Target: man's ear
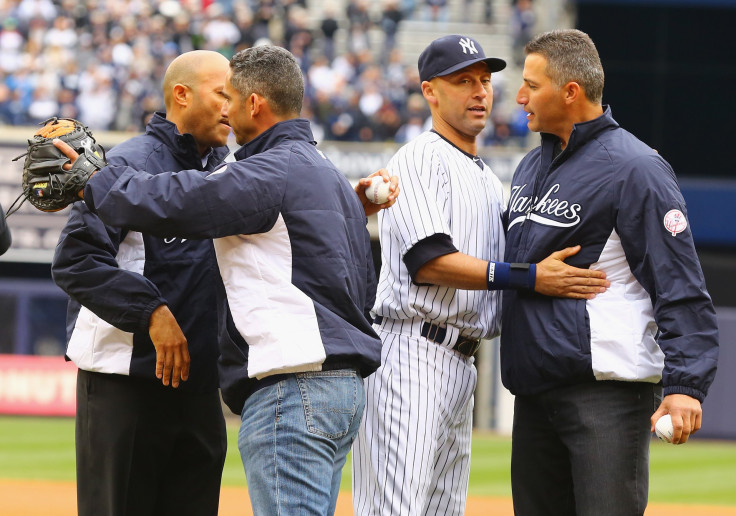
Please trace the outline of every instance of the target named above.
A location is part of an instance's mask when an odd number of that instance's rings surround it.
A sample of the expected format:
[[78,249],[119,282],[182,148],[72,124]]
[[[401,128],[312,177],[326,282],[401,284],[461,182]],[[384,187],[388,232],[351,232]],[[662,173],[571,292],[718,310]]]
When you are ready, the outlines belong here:
[[254,117],[260,113],[263,108],[263,104],[267,101],[262,97],[255,93],[251,93],[248,99],[251,111],[251,117]]
[[433,86],[430,81],[424,81],[421,83],[422,93],[427,102],[431,104],[436,104],[437,100],[435,92]]
[[564,97],[567,104],[571,104],[586,96],[581,86],[576,82],[572,81],[563,86]]
[[177,104],[184,106],[189,104],[188,97],[191,91],[189,87],[179,83],[173,85],[172,94],[173,101]]

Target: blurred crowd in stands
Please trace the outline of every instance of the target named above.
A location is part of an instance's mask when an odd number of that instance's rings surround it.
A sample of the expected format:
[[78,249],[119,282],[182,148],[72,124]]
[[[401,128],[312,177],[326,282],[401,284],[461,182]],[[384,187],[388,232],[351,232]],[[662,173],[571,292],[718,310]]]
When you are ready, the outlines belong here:
[[[78,118],[92,129],[140,132],[153,111],[163,111],[161,84],[166,65],[180,53],[195,49],[217,50],[229,58],[240,49],[268,42],[286,47],[299,59],[308,84],[302,116],[311,119],[317,140],[360,141],[407,141],[426,128],[429,113],[422,97],[416,64],[406,65],[397,44],[397,33],[404,19],[425,20],[440,23],[447,20],[447,0],[383,0],[378,11],[370,0],[323,1],[321,20],[312,20],[303,0],[0,0],[0,125],[32,125],[53,116]],[[484,145],[520,143],[526,134],[526,120],[514,101],[516,84],[505,85],[502,74],[494,74],[495,101],[493,120],[483,137]],[[534,22],[529,0],[514,0],[509,30],[515,48],[523,44]],[[491,0],[463,0],[485,2],[485,22],[492,22]],[[381,40],[377,46],[375,39],[377,28]],[[335,37],[343,29],[345,38]]]

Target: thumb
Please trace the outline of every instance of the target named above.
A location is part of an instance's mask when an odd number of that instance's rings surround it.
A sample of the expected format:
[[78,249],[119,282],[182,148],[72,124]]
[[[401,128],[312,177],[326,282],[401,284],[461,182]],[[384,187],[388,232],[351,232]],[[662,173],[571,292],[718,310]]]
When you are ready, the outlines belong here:
[[554,257],[562,261],[576,254],[580,251],[581,247],[580,245],[576,245],[576,246],[565,248],[554,253],[553,254]]
[[650,420],[650,433],[654,431],[656,422],[663,416],[668,413],[666,409],[660,405],[651,417]]

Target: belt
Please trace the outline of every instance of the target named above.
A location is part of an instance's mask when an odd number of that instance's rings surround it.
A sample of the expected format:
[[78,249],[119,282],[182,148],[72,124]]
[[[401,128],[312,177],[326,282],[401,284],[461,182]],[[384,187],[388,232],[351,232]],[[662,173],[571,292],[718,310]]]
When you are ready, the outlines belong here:
[[[477,352],[480,346],[480,339],[467,337],[460,335],[455,343],[452,347],[452,349],[468,357],[473,357]],[[428,322],[423,322],[420,331],[421,336],[433,342],[440,344],[444,342],[447,332],[447,328],[442,326],[432,324]],[[377,316],[373,319],[375,324],[381,324],[383,320],[383,316]]]

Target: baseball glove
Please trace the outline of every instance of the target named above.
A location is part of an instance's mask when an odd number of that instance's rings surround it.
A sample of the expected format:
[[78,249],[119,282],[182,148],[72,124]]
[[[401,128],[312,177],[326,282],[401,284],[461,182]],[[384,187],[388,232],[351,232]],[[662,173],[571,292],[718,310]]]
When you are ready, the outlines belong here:
[[[28,149],[26,153],[15,158],[14,161],[25,156],[22,184],[23,193],[16,200],[24,198],[14,211],[17,211],[26,199],[36,208],[45,212],[57,211],[80,199],[78,194],[84,187],[92,174],[106,165],[104,149],[96,141],[89,130],[77,120],[53,117],[42,123],[43,127],[34,134],[33,138],[28,140]],[[79,155],[69,170],[64,170],[63,166],[72,162],[65,154],[53,145],[53,139],[62,140],[74,149]]]

